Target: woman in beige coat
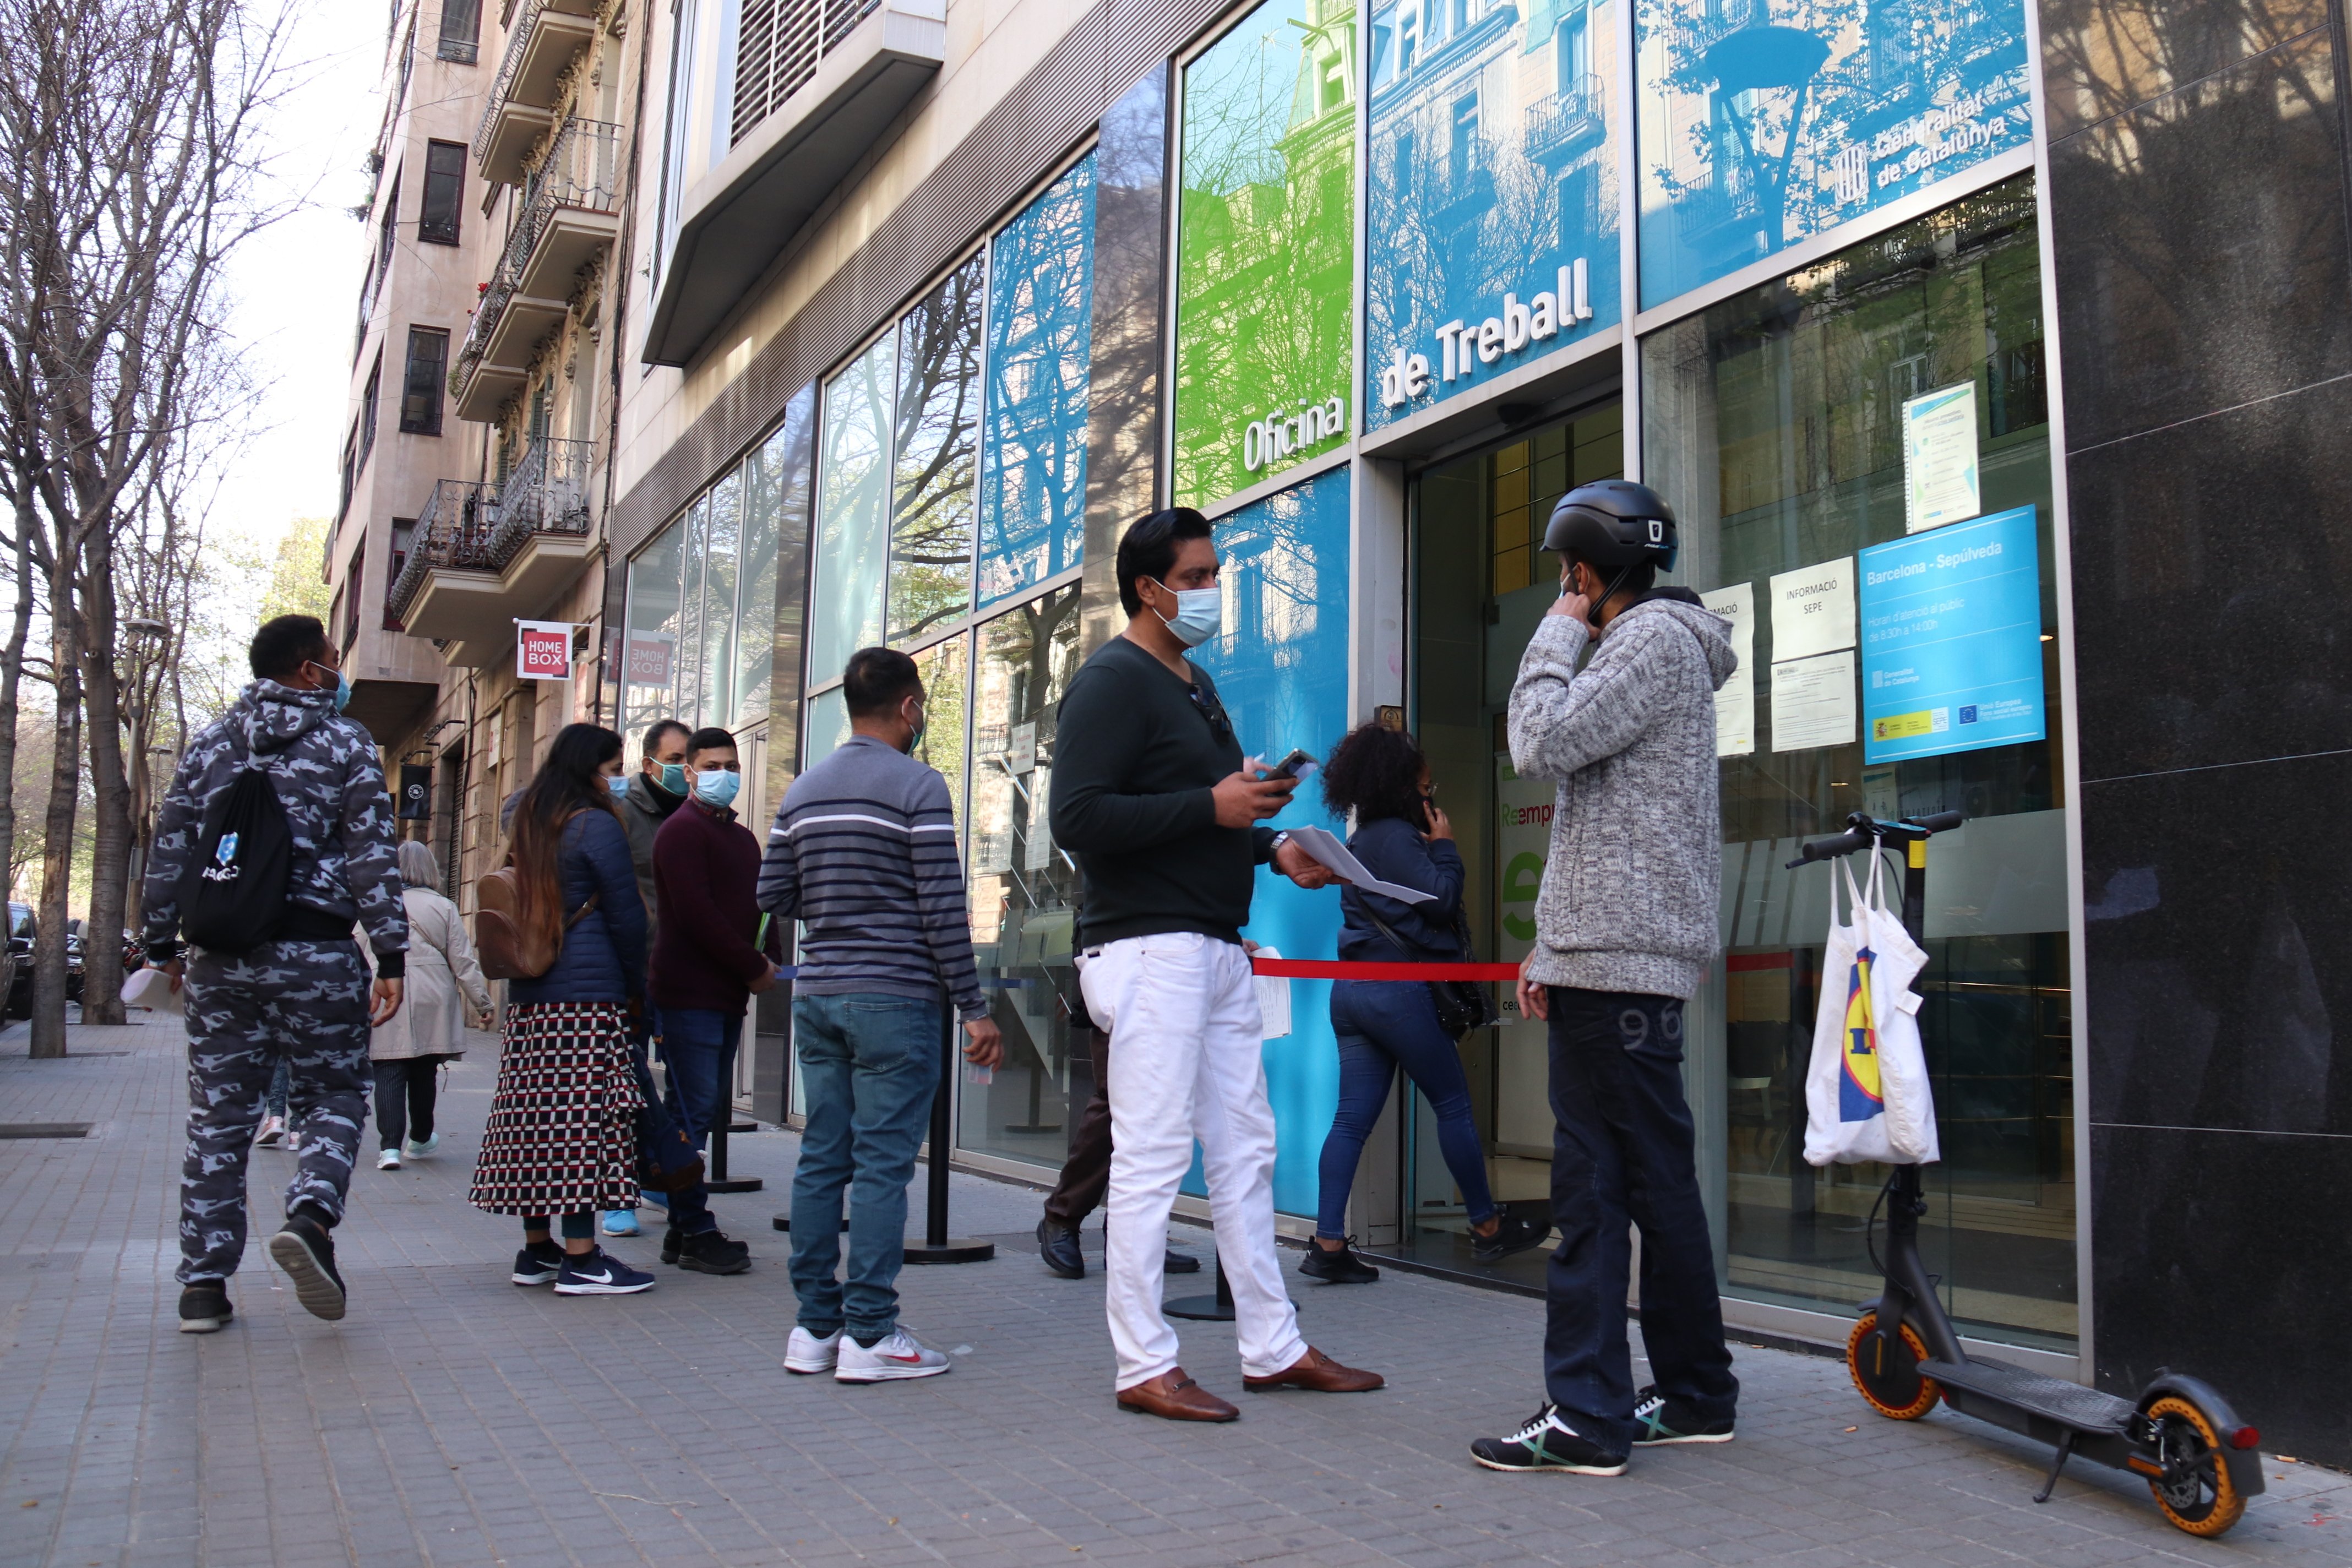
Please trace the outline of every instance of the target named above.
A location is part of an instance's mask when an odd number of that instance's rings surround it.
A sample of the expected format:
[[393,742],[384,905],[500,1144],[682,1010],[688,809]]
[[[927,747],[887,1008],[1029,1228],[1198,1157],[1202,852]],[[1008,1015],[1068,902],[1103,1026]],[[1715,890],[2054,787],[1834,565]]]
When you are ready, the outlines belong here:
[[375,1084],[375,1109],[381,1144],[379,1169],[398,1170],[404,1159],[431,1156],[440,1142],[434,1126],[438,1067],[461,1056],[461,995],[480,1025],[486,1027],[492,1003],[457,906],[434,889],[441,875],[433,851],[421,841],[407,840],[399,844],[398,859],[409,930],[404,1005],[372,1035],[371,1051]]

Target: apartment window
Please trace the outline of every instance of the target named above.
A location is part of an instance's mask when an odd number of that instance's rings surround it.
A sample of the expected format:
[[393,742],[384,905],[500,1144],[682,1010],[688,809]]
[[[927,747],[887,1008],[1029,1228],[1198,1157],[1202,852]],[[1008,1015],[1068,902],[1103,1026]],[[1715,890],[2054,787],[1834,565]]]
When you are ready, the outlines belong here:
[[412,326],[409,331],[399,428],[403,434],[442,435],[442,399],[447,359],[448,333],[441,330]]
[[380,350],[364,385],[360,414],[357,455],[353,468],[354,476],[364,468],[372,450],[377,419],[383,353]]
[[469,152],[464,143],[436,141],[428,143],[417,234],[420,241],[455,246],[459,242],[465,166]]
[[365,542],[363,539],[352,553],[343,590],[340,597],[343,612],[340,643],[341,649],[347,653],[355,640],[361,619],[359,607],[363,597],[365,557]]
[[1563,100],[1576,98],[1586,92],[1592,73],[1591,37],[1589,10],[1580,6],[1567,13],[1559,26],[1556,37],[1557,91]]
[[355,421],[354,427],[348,434],[342,454],[338,510],[337,516],[339,521],[347,511],[355,481],[358,432]]
[[391,602],[394,590],[403,574],[416,525],[415,519],[395,518],[392,521],[391,549],[387,563],[383,627],[387,630],[396,632],[404,631],[404,623],[393,614]]
[[472,65],[478,60],[480,10],[480,0],[444,0],[440,19],[437,58],[445,61]]
[[1457,187],[1465,182],[1477,165],[1478,156],[1476,147],[1480,121],[1478,100],[1475,93],[1457,100],[1453,108],[1450,171],[1452,181]]
[[386,195],[380,226],[374,285],[380,289],[383,279],[388,270],[395,243],[400,184],[404,172],[404,165],[397,167]]

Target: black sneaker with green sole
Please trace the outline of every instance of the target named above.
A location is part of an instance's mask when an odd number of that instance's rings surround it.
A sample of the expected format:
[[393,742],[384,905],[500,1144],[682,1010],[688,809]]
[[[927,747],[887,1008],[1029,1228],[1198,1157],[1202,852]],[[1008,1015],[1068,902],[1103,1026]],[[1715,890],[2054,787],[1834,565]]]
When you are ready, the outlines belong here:
[[1508,1437],[1481,1437],[1470,1446],[1475,1462],[1490,1469],[1513,1472],[1545,1471],[1613,1478],[1626,1470],[1627,1456],[1611,1452],[1574,1430],[1561,1416],[1557,1406],[1549,1403]]
[[1733,1417],[1708,1422],[1680,1403],[1664,1397],[1652,1385],[1642,1388],[1637,1394],[1634,1415],[1641,1431],[1633,1440],[1636,1447],[1726,1443],[1734,1440],[1735,1424]]

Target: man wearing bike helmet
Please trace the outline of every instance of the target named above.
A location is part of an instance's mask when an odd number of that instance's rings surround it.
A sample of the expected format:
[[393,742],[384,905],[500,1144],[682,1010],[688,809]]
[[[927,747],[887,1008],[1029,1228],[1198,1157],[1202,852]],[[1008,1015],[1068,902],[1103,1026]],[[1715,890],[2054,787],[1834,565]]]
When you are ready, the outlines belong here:
[[[1535,948],[1522,965],[1517,996],[1525,1016],[1549,1021],[1549,1093],[1556,1120],[1551,1203],[1561,1242],[1547,1265],[1546,1405],[1510,1436],[1477,1439],[1472,1456],[1488,1468],[1618,1475],[1632,1447],[1731,1440],[1738,1392],[1724,1339],[1708,1228],[1696,1177],[1694,1125],[1681,1083],[1685,1005],[1717,952],[1720,831],[1714,693],[1737,667],[1726,621],[1654,582],[1676,559],[1675,520],[1663,500],[1643,485],[1612,479],[1575,489],[1554,508],[1544,545],[1561,558],[1561,593],[1531,637],[1508,702],[1509,743],[1517,773],[1558,784]],[[1634,1390],[1624,1318],[1630,1267],[1629,1223],[1642,1231],[1641,1323],[1654,1386]]]

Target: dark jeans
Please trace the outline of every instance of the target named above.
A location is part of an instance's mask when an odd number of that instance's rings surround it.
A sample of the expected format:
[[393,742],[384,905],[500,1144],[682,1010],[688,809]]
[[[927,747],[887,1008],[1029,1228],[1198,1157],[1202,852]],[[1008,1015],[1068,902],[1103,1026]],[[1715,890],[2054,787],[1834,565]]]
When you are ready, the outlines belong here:
[[[891,1332],[898,1317],[895,1279],[903,1265],[908,1187],[939,1086],[943,1027],[942,1003],[879,994],[802,995],[793,1001],[793,1024],[805,1089],[806,1122],[793,1186],[791,1278],[799,1299],[799,1324],[819,1337],[845,1329],[863,1344]],[[845,1190],[848,1194],[849,1242],[845,1281],[838,1279]]]
[[727,1081],[743,1016],[712,1009],[660,1008],[661,1055],[667,1077],[667,1108],[671,1118],[683,1128],[698,1151],[705,1149],[711,1129],[721,1113],[732,1114],[727,1100]]
[[287,1115],[289,1092],[290,1082],[290,1059],[280,1057],[265,1092],[265,1106],[267,1114],[283,1121]]
[[1334,984],[1329,1005],[1340,1068],[1338,1109],[1321,1150],[1318,1236],[1336,1240],[1344,1234],[1345,1210],[1364,1144],[1385,1105],[1399,1066],[1429,1100],[1438,1126],[1441,1152],[1465,1200],[1468,1219],[1481,1224],[1495,1213],[1468,1086],[1456,1043],[1441,1029],[1426,983],[1339,981]]
[[[637,1114],[641,1163],[651,1163],[645,1152],[652,1142],[675,1127],[667,1106],[654,1086],[648,1060],[648,1036],[641,1022],[632,1027],[632,1064],[644,1108]],[[718,1229],[717,1222],[708,1210],[708,1187],[700,1181],[689,1187],[661,1194],[669,1216],[669,1226],[690,1236]]]
[[1617,1453],[1627,1453],[1637,1430],[1624,1309],[1630,1265],[1629,1220],[1641,1232],[1640,1323],[1656,1388],[1706,1423],[1735,1415],[1738,1387],[1724,1337],[1708,1227],[1695,1173],[1695,1129],[1682,1084],[1684,1004],[1674,998],[1549,987],[1549,1096],[1556,1121],[1552,1184],[1553,1219],[1563,1239],[1548,1264],[1547,1394],[1579,1432]]
[[436,1055],[411,1058],[373,1060],[374,1108],[381,1149],[398,1149],[405,1137],[422,1144],[434,1136],[438,1068],[447,1058]]
[[1108,1035],[1087,1024],[1084,1030],[1090,1042],[1094,1088],[1074,1129],[1060,1177],[1045,1203],[1045,1218],[1057,1228],[1076,1229],[1106,1196],[1113,1149],[1111,1119],[1108,1097]]

